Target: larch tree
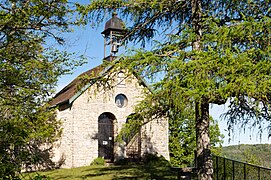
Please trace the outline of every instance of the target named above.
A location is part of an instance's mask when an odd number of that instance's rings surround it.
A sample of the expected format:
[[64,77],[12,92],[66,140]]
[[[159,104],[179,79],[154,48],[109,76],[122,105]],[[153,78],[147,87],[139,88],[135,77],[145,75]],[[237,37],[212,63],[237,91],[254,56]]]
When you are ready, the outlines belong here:
[[[80,63],[73,59],[75,55],[56,49],[55,44],[63,44],[65,40],[61,38],[61,33],[69,31],[69,27],[72,23],[71,15],[72,11],[65,0],[48,0],[44,1],[34,0],[22,0],[18,1],[8,0],[1,0],[0,5],[0,104],[0,179],[10,179],[17,178],[22,169],[26,170],[32,170],[36,167],[51,168],[53,165],[49,158],[52,144],[59,136],[61,131],[59,122],[54,118],[54,110],[49,107],[48,103],[55,89],[58,77],[67,73]],[[54,47],[49,45],[54,43]]]
[[[158,1],[152,0],[110,0],[106,1],[100,0],[93,0],[87,5],[76,4],[81,13],[82,19],[93,24],[102,22],[109,12],[116,11],[121,18],[127,21],[127,31],[122,40],[124,44],[128,42],[140,43],[143,47],[149,41],[156,40],[151,51],[139,50],[134,51],[129,57],[119,61],[120,66],[136,70],[141,75],[148,77],[156,76],[160,71],[163,75],[160,81],[155,84],[156,93],[147,96],[145,100],[146,104],[145,109],[149,112],[155,114],[163,113],[163,110],[159,111],[159,101],[171,100],[169,104],[178,110],[194,108],[195,112],[195,124],[197,144],[197,159],[198,177],[202,180],[213,179],[213,165],[211,155],[209,131],[210,118],[209,113],[209,104],[225,104],[226,100],[230,102],[229,109],[227,115],[230,127],[236,123],[256,125],[260,125],[263,120],[270,120],[270,93],[271,87],[270,64],[271,20],[270,15],[271,7],[270,0],[249,0],[245,1],[227,0],[212,1],[208,0],[162,0]],[[269,133],[271,128],[269,124]]]
[[[191,165],[195,165],[195,154],[194,152],[196,148],[196,141],[195,122],[194,120],[195,114],[191,108],[189,112],[187,112],[183,109],[178,109],[177,112],[175,108],[168,110],[164,117],[168,117],[169,121],[169,141],[170,161],[171,165],[175,167],[191,167]],[[218,122],[210,118],[210,141],[212,154],[217,155],[221,155],[222,150],[223,136],[220,131],[218,124]]]

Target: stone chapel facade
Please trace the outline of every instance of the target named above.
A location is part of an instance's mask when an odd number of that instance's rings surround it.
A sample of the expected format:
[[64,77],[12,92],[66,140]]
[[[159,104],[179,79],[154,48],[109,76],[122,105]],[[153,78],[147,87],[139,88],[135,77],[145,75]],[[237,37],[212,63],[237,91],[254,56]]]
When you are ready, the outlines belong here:
[[[123,71],[114,72],[114,68],[110,74],[112,79],[111,83],[113,88],[108,89],[98,88],[99,84],[88,84],[80,90],[77,89],[80,82],[77,78],[58,93],[52,102],[52,105],[58,106],[57,117],[62,123],[63,132],[61,138],[55,145],[53,156],[53,162],[59,162],[63,161],[62,167],[68,168],[89,165],[95,158],[100,157],[113,161],[123,158],[136,157],[141,157],[148,153],[152,153],[164,156],[164,157],[169,160],[168,142],[168,123],[166,119],[154,120],[146,124],[142,127],[140,132],[135,133],[135,137],[130,142],[122,143],[115,142],[115,138],[120,131],[122,127],[128,120],[130,115],[134,114],[134,107],[138,102],[142,100],[144,94],[143,90],[147,88],[145,84],[132,74],[127,77]],[[101,65],[82,74],[94,75],[92,74],[101,72]]]
[[[55,143],[53,151],[53,161],[61,164],[61,167],[66,168],[77,167],[89,165],[92,161],[98,157],[102,157],[112,162],[124,158],[138,158],[142,157],[146,154],[151,153],[161,155],[169,160],[168,139],[168,122],[166,118],[151,121],[141,127],[140,131],[134,133],[134,137],[125,142],[121,143],[116,141],[116,137],[119,133],[124,124],[128,122],[130,116],[134,114],[134,107],[142,100],[146,90],[151,93],[143,80],[131,73],[127,73],[127,70],[120,70],[113,67],[105,68],[101,65],[82,74],[61,90],[52,100],[51,105],[57,107],[57,117],[62,123],[63,132],[59,141]],[[99,82],[95,81],[95,77],[101,77],[102,76],[110,78],[110,88],[103,88]],[[82,87],[80,77],[88,75],[94,78]]]

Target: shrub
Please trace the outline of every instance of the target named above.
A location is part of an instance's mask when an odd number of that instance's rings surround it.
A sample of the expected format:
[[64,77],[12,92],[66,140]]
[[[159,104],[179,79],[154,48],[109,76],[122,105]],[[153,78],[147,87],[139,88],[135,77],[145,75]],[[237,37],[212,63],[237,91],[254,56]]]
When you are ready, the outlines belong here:
[[34,180],[51,180],[51,178],[47,176],[43,175],[36,175],[34,178]]
[[169,161],[168,161],[162,156],[157,156],[157,154],[147,154],[145,155],[143,160],[145,165],[163,167],[170,167],[170,165]]
[[92,161],[90,165],[105,165],[105,161],[104,158],[100,157],[98,157]]

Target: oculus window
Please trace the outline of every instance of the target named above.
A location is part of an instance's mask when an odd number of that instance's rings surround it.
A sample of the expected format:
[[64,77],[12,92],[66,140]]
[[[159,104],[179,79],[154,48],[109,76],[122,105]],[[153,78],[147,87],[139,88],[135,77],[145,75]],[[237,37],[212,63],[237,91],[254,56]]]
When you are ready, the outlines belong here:
[[118,94],[115,98],[115,103],[117,107],[122,108],[127,106],[128,102],[128,101],[127,97],[123,94]]

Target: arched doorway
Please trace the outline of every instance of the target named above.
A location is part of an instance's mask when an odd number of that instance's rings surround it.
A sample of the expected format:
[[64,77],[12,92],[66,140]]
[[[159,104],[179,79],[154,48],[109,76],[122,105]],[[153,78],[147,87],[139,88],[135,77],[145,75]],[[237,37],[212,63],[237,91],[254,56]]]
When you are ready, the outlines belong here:
[[106,112],[100,115],[98,119],[98,156],[101,157],[102,157],[107,160],[113,161],[114,159],[114,120],[116,119],[114,115],[112,113]]

